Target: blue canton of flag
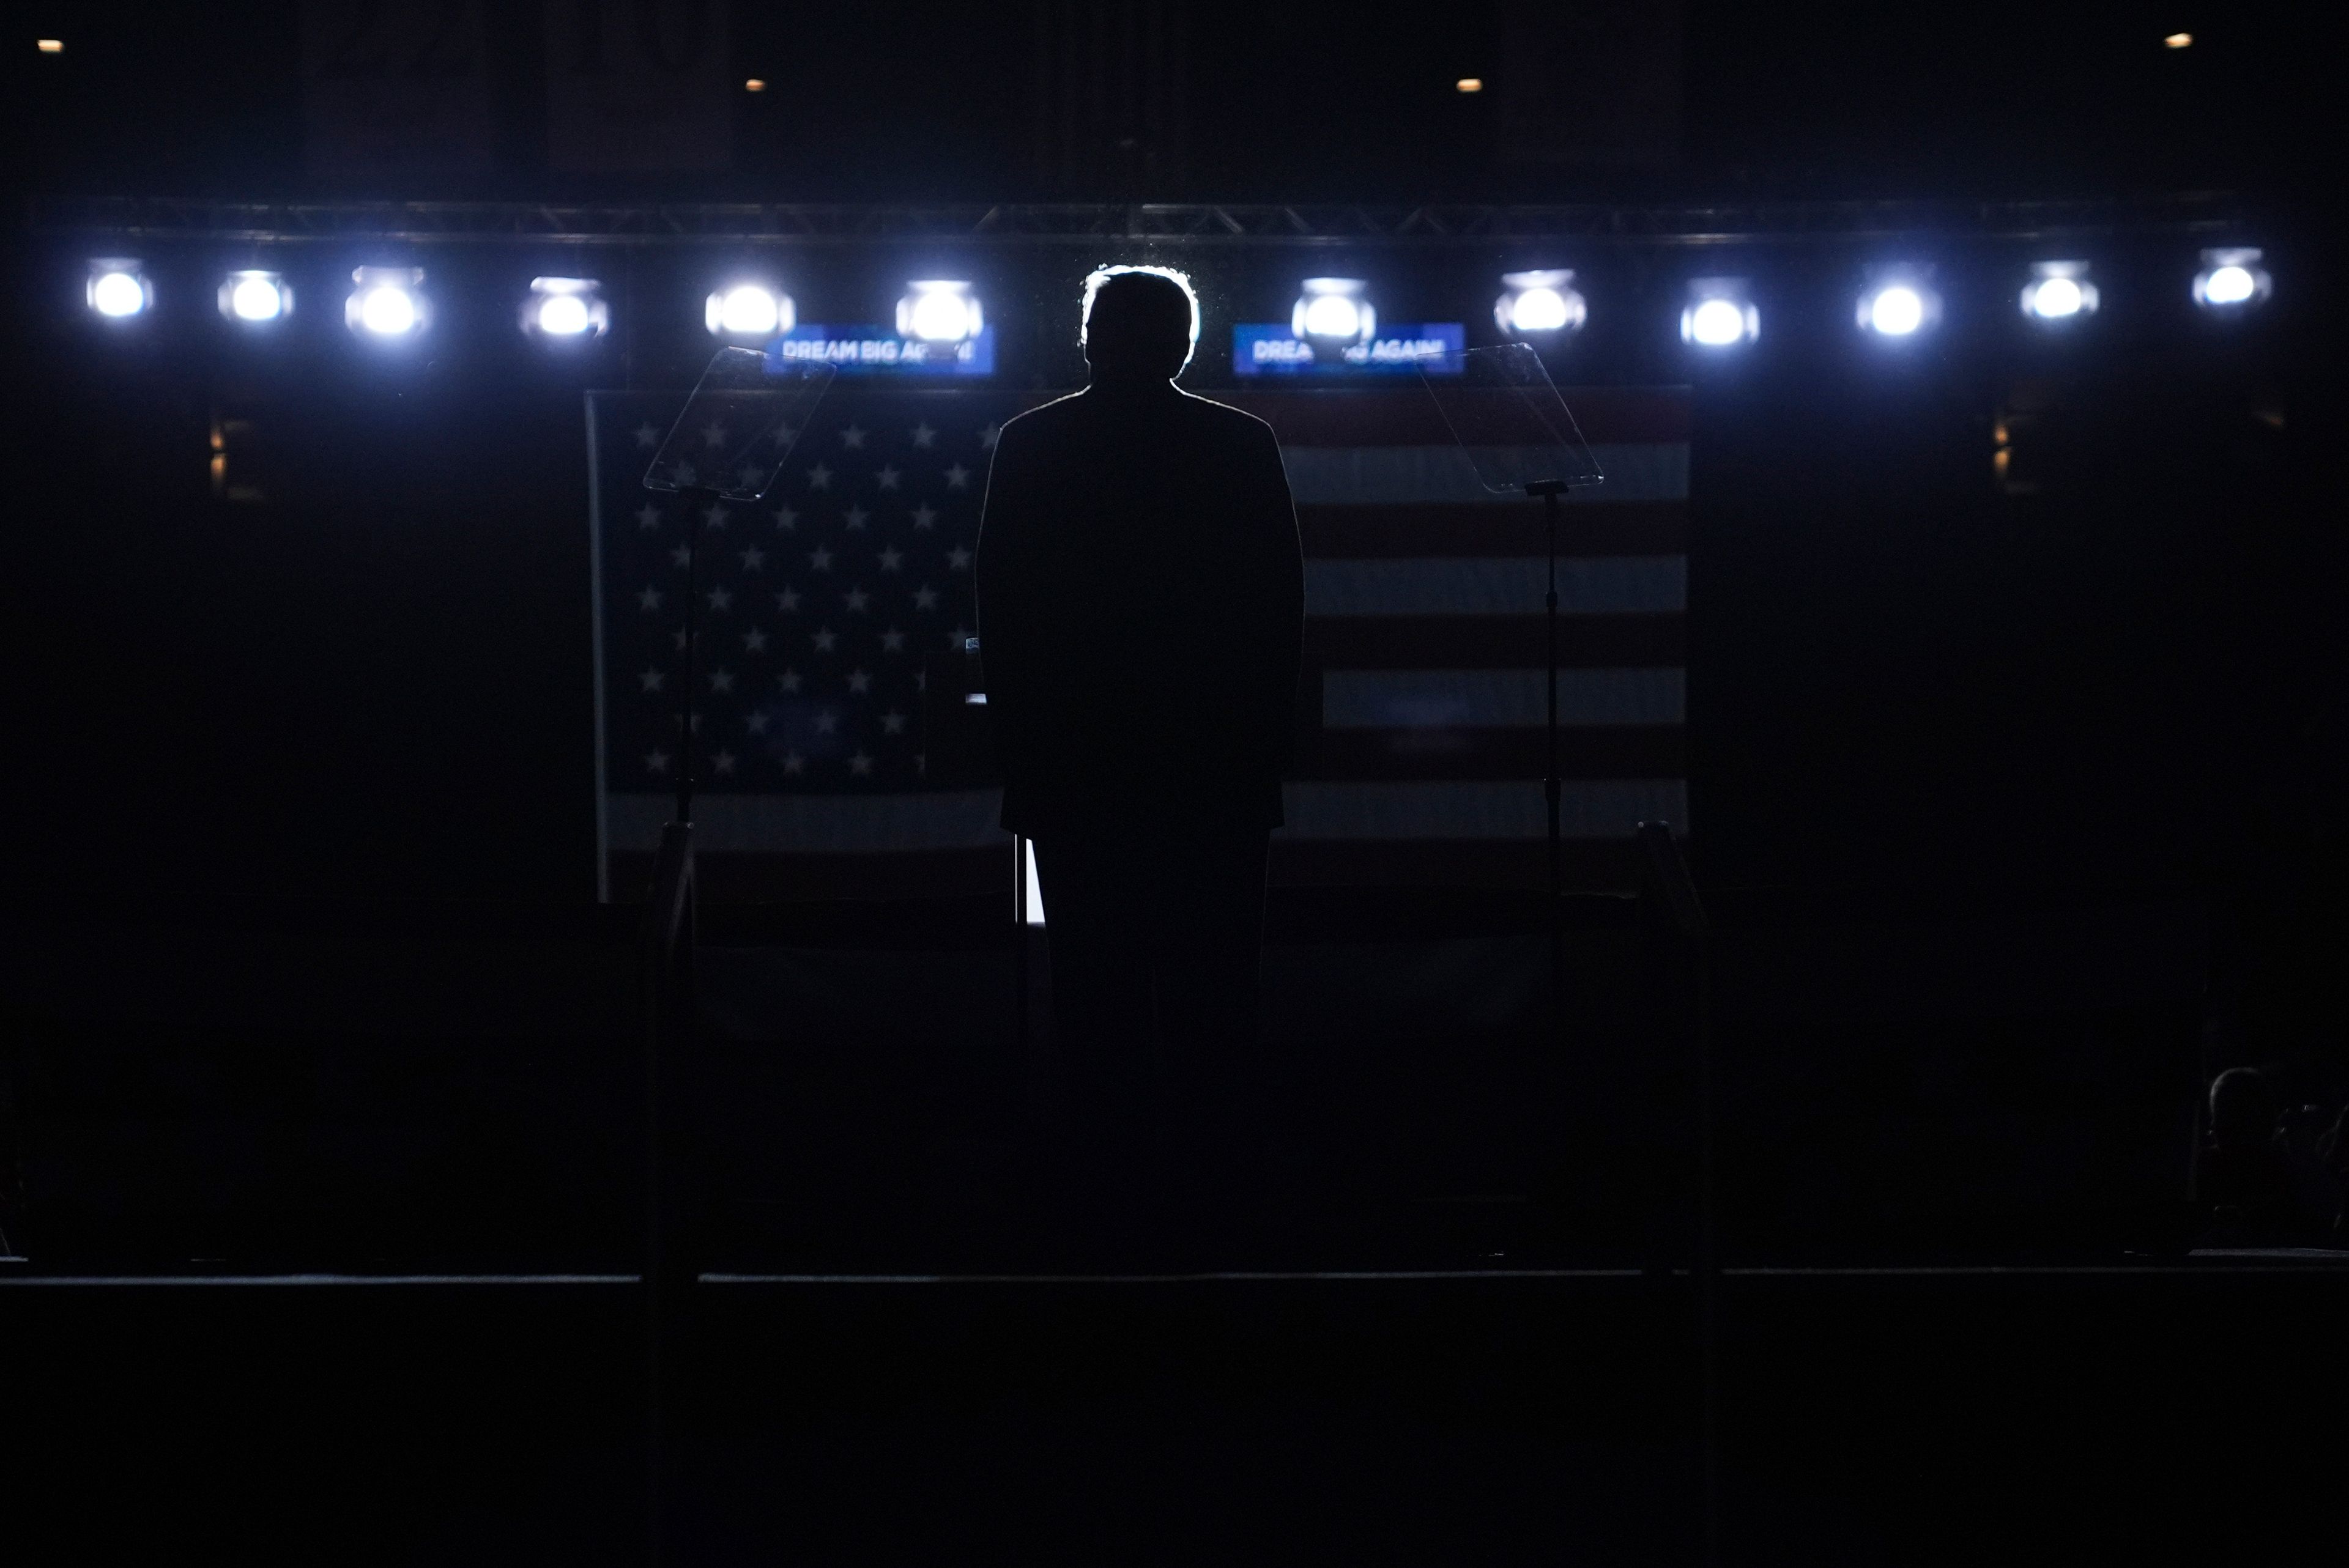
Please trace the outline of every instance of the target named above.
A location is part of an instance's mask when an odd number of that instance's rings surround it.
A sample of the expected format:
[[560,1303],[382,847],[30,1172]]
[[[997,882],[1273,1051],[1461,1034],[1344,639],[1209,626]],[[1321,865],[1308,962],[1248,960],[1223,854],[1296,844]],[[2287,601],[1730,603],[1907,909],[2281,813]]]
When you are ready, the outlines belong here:
[[[702,504],[695,593],[698,598],[697,785],[703,793],[813,794],[921,790],[925,779],[919,723],[926,655],[953,649],[974,632],[973,562],[988,466],[999,424],[1033,401],[1014,396],[843,393],[834,388],[761,501]],[[677,394],[595,394],[592,398],[605,782],[608,791],[664,791],[675,783],[687,587],[688,500],[643,489],[640,477],[682,402]]]

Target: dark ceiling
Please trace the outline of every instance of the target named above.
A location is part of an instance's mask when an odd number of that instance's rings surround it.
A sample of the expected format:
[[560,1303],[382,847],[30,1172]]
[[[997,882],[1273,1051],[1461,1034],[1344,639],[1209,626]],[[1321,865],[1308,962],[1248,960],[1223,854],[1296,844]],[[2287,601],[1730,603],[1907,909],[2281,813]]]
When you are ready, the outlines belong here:
[[[199,7],[15,4],[5,49],[14,186],[78,193],[671,198],[869,201],[1027,199],[1047,194],[1117,199],[1613,201],[1747,194],[1801,196],[2081,195],[2217,187],[2271,194],[2323,190],[2337,98],[2310,9],[2263,0],[1920,6],[1841,1],[1798,9],[1695,0],[1685,8],[1680,155],[1667,165],[1632,171],[1523,166],[1495,155],[1496,94],[1454,93],[1459,75],[1501,79],[1522,55],[1531,11],[1487,0],[1405,5],[1302,0],[1190,0],[1182,170],[1143,189],[1046,190],[1040,175],[1035,123],[1038,46],[1034,12],[1009,5],[733,5],[733,74],[769,79],[764,94],[733,93],[735,159],[727,172],[630,181],[549,170],[544,150],[539,6],[488,6],[500,142],[492,169],[395,182],[325,177],[305,168],[298,5],[288,0],[219,0]],[[65,37],[64,55],[37,55],[33,39]],[[2165,33],[2192,30],[2192,48],[2164,48]]]

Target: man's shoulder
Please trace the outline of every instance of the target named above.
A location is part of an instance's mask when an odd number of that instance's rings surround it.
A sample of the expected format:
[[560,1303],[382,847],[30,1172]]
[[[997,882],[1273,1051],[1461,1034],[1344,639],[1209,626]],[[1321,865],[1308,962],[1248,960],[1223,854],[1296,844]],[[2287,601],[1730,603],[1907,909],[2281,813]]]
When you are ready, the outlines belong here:
[[1016,415],[1003,422],[998,436],[999,445],[1005,438],[1033,438],[1064,428],[1081,415],[1080,401],[1082,393],[1070,393]]
[[[1278,445],[1274,430],[1268,422],[1241,409],[1177,388],[1174,408],[1180,412],[1174,428],[1185,426],[1195,431],[1232,441],[1257,440]],[[1005,421],[998,438],[1026,444],[1092,428],[1096,411],[1083,391],[1068,394],[1019,414]]]
[[1182,392],[1184,407],[1191,418],[1217,431],[1239,438],[1257,438],[1268,441],[1276,440],[1275,431],[1268,422],[1239,408],[1190,392]]

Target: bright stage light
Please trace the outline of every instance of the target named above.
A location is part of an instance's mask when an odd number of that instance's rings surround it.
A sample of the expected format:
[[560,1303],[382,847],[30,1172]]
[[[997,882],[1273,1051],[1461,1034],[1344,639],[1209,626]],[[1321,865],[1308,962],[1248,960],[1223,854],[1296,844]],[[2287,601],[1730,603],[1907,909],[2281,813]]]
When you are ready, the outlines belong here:
[[523,331],[530,335],[565,339],[601,335],[608,330],[609,312],[596,280],[562,277],[540,277],[531,280],[529,298],[523,306],[521,323]]
[[1581,329],[1587,318],[1587,304],[1582,295],[1569,285],[1574,273],[1567,268],[1507,273],[1501,277],[1506,291],[1495,303],[1495,319],[1504,334],[1574,332]]
[[124,317],[138,314],[145,308],[144,290],[140,280],[126,273],[109,272],[97,278],[91,286],[91,302],[100,314],[111,317]]
[[795,306],[791,297],[758,283],[740,283],[708,295],[704,320],[710,334],[740,337],[769,337],[791,330],[795,324]]
[[2272,279],[2260,263],[2262,253],[2255,248],[2209,249],[2201,253],[2203,265],[2193,281],[2193,296],[2198,305],[2225,311],[2245,309],[2264,301],[2271,291]]
[[1753,341],[1758,335],[1758,312],[1748,296],[1746,281],[1737,278],[1702,278],[1690,281],[1691,300],[1682,315],[1681,332],[1683,341],[1704,348],[1727,349]]
[[2030,302],[2026,308],[2033,315],[2047,319],[2067,318],[2079,314],[2083,307],[2084,297],[2078,284],[2070,279],[2058,277],[2045,281],[2029,290]]
[[2186,32],[2178,32],[2165,36],[2163,42],[2165,46],[2170,49],[2182,49],[2190,46],[2194,41],[2192,34]]
[[2257,291],[2257,284],[2251,273],[2242,266],[2230,264],[2212,270],[2205,286],[2204,296],[2207,304],[2222,305],[2242,304],[2253,297]]
[[1365,296],[1366,282],[1359,279],[1323,277],[1304,279],[1301,294],[1293,306],[1291,325],[1293,336],[1336,344],[1366,342],[1376,333],[1376,312]]
[[1304,332],[1309,335],[1350,338],[1359,335],[1361,325],[1361,309],[1353,301],[1335,296],[1324,295],[1311,300],[1306,307],[1303,321]]
[[64,46],[62,40],[52,38],[36,38],[36,48],[38,52],[48,54],[63,53]]
[[360,299],[361,322],[366,329],[381,335],[395,335],[412,331],[416,325],[417,316],[413,297],[405,291],[390,285],[382,285],[368,290]]
[[540,331],[555,335],[574,335],[586,330],[589,324],[585,306],[576,296],[565,294],[552,297],[538,304],[537,323]]
[[423,332],[429,323],[429,302],[420,290],[425,270],[414,267],[358,267],[352,273],[356,287],[346,303],[346,324],[353,331],[381,339],[409,338]]
[[1892,267],[1878,270],[1858,302],[1857,322],[1864,328],[1882,337],[1899,339],[1913,336],[1935,325],[1940,318],[1940,298],[1927,282],[1928,273],[1923,268]]
[[90,308],[101,317],[119,322],[144,315],[153,304],[152,284],[146,277],[140,261],[128,258],[99,258],[90,261],[85,296]]
[[1906,335],[1918,330],[1923,324],[1923,302],[1912,288],[1896,284],[1878,291],[1870,300],[1868,309],[1868,323],[1872,329],[1886,335]]
[[1554,289],[1536,288],[1527,291],[1515,301],[1510,314],[1516,328],[1530,331],[1555,331],[1567,325],[1569,315],[1566,302]]
[[2238,265],[2228,265],[2212,271],[2206,284],[2204,295],[2206,303],[2213,304],[2231,304],[2242,303],[2250,298],[2256,289],[2249,271]]
[[983,328],[983,315],[979,301],[971,294],[969,283],[957,280],[914,280],[907,286],[914,292],[901,298],[896,306],[896,329],[899,335],[934,343],[957,343],[977,336]]
[[1474,77],[1459,77],[1455,82],[1455,91],[1465,94],[1480,93],[1484,88],[1483,79]]
[[292,291],[278,273],[249,268],[229,273],[219,290],[218,302],[222,315],[233,322],[258,325],[278,321],[290,313],[292,306]]
[[2066,322],[2095,314],[2098,304],[2098,291],[2087,277],[2088,264],[2084,262],[2059,261],[2033,263],[2033,279],[2023,289],[2020,300],[2022,309],[2028,317],[2048,324]]
[[1724,346],[1741,340],[1745,336],[1742,316],[1736,306],[1725,300],[1711,299],[1692,307],[1690,312],[1688,337],[1692,341],[1710,346]]

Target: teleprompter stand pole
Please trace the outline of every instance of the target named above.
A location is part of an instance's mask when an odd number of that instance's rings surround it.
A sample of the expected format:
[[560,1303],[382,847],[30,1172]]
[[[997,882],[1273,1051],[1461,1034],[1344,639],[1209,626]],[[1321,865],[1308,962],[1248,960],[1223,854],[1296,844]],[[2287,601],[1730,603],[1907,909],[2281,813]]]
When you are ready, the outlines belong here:
[[1546,765],[1544,789],[1546,800],[1550,986],[1550,1035],[1554,1043],[1562,1032],[1563,1015],[1561,901],[1562,888],[1560,801],[1561,787],[1558,755],[1558,599],[1557,580],[1557,531],[1564,480],[1549,480],[1526,483],[1527,494],[1540,497],[1544,502],[1547,542],[1546,618]]
[[705,511],[721,505],[722,498],[715,491],[691,490],[679,492],[685,502],[686,587],[683,628],[683,686],[679,695],[680,742],[677,780],[675,820],[683,824],[691,822],[696,760],[694,713],[697,673],[698,591],[698,549]]

